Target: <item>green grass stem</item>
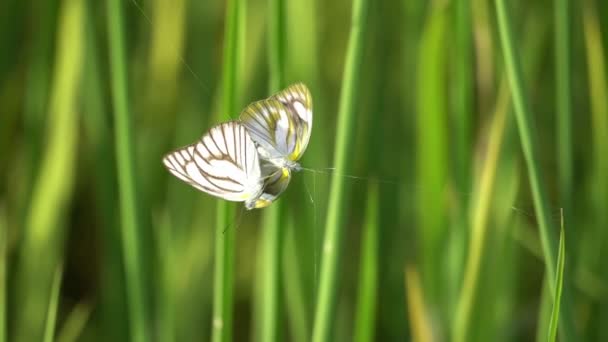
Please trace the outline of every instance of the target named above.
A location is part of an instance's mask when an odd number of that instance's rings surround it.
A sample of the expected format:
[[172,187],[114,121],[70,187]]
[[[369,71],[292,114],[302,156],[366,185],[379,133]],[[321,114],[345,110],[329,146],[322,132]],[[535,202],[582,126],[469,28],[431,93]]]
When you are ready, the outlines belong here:
[[84,66],[83,109],[86,114],[82,117],[83,123],[84,146],[92,153],[86,155],[90,157],[85,160],[94,179],[94,199],[98,206],[99,217],[97,222],[101,228],[100,238],[102,242],[99,309],[105,333],[104,337],[110,340],[123,340],[127,338],[127,307],[125,303],[124,286],[124,269],[122,263],[120,226],[119,219],[115,213],[117,193],[116,184],[116,167],[113,154],[112,133],[110,128],[108,107],[105,101],[105,94],[102,89],[102,70],[98,47],[98,41],[94,23],[94,6],[97,2],[93,0],[87,2],[86,39],[86,58]]
[[418,50],[416,86],[416,183],[424,185],[425,190],[416,193],[416,221],[421,243],[420,251],[422,264],[420,270],[427,300],[427,304],[433,307],[437,305],[443,306],[446,288],[443,267],[446,259],[442,250],[446,247],[447,223],[445,211],[447,182],[448,178],[448,133],[447,114],[446,71],[448,14],[444,5],[435,2],[429,9],[422,33]]
[[571,135],[572,125],[571,102],[571,88],[570,53],[571,49],[570,36],[570,0],[555,0],[554,7],[554,39],[555,49],[554,53],[555,57],[556,94],[555,98],[557,111],[557,133],[556,138],[559,185],[561,204],[567,214],[571,216],[573,162],[572,164],[572,139]]
[[[556,249],[557,241],[548,209],[548,205],[546,191],[541,179],[540,161],[538,156],[537,147],[533,133],[534,131],[531,112],[529,108],[528,101],[524,88],[520,63],[513,42],[511,18],[505,0],[495,0],[498,24],[498,29],[508,78],[513,101],[522,150],[527,167],[535,211],[538,222],[547,275],[551,281],[552,294],[555,290],[556,268],[554,262],[557,256]],[[570,309],[568,292],[564,290],[564,301],[561,312],[562,329],[564,341],[575,341],[575,332]]]
[[16,293],[14,297],[19,306],[15,313],[14,341],[38,341],[43,339],[47,308],[50,301],[53,278],[57,265],[63,253],[64,235],[64,216],[71,199],[74,184],[78,131],[78,118],[76,105],[78,100],[84,49],[83,43],[84,13],[83,0],[64,0],[62,4],[58,23],[56,55],[46,126],[45,139],[40,167],[33,189],[24,227],[15,283]]
[[548,332],[548,342],[555,342],[557,338],[557,333],[560,309],[561,297],[564,277],[565,255],[565,245],[564,226],[563,209],[561,215],[561,226],[559,244],[557,263],[557,272],[555,281],[556,287],[553,300],[553,305]]
[[63,271],[61,265],[59,265],[56,270],[52,282],[50,299],[47,311],[45,328],[44,337],[44,342],[53,342],[55,339],[55,335],[57,323],[57,316],[59,304],[61,283]]
[[488,230],[488,222],[490,215],[491,205],[500,153],[505,132],[506,120],[510,102],[507,85],[503,84],[500,90],[495,112],[491,125],[488,144],[482,168],[480,181],[473,201],[471,213],[471,232],[469,246],[469,253],[467,257],[464,275],[464,279],[455,317],[453,331],[454,335],[453,339],[457,342],[469,341],[469,332],[471,325],[472,312],[479,292],[479,281]]
[[[281,222],[281,202],[278,201],[264,211],[263,232],[262,231],[264,267],[262,274],[262,315],[260,335],[260,341],[279,341],[280,314],[281,282],[281,263],[283,238]],[[268,53],[270,88],[270,93],[274,93],[282,89],[285,85],[285,12],[285,5],[283,0],[268,0]]]
[[[212,330],[212,338],[213,342],[232,341],[233,310],[234,296],[233,291],[235,242],[236,236],[236,227],[225,228],[233,219],[234,205],[218,200],[216,214],[214,288]],[[245,13],[245,2],[241,0],[228,0],[226,10],[225,32],[223,65],[223,108],[223,118],[228,119],[238,114],[239,99],[241,86],[241,64],[243,40],[243,21]]]
[[377,183],[371,183],[368,187],[367,207],[365,214],[365,223],[363,229],[361,241],[361,257],[359,269],[359,285],[357,303],[357,309],[355,321],[354,341],[359,342],[374,341],[375,334],[376,304],[378,281],[378,246],[379,240],[378,236],[379,224],[379,200]]
[[139,221],[133,152],[134,148],[131,124],[130,98],[128,92],[128,85],[124,37],[122,1],[118,0],[108,0],[107,5],[107,24],[108,28],[110,72],[115,129],[115,137],[121,224],[122,249],[124,261],[131,341],[142,342],[149,341],[149,332],[147,328],[147,314],[145,298],[145,285],[142,279],[142,267],[140,250]]
[[0,342],[7,342],[7,300],[7,266],[8,262],[7,258],[8,254],[7,252],[8,246],[8,228],[6,214],[4,206],[4,203],[0,202]]
[[284,261],[283,265],[285,300],[287,315],[291,334],[289,339],[295,342],[304,342],[310,340],[310,314],[307,306],[308,300],[313,297],[306,295],[303,271],[298,255],[298,251],[302,249],[302,245],[297,238],[296,226],[294,216],[287,215],[285,230],[285,248],[283,249]]
[[338,263],[342,237],[342,230],[344,222],[343,211],[347,201],[345,181],[347,179],[340,174],[348,170],[352,154],[350,150],[353,143],[353,135],[355,119],[356,99],[358,95],[360,74],[363,58],[364,37],[367,29],[368,0],[354,0],[352,8],[352,19],[341,90],[337,127],[336,142],[333,167],[338,171],[332,174],[328,210],[325,227],[325,234],[322,249],[322,255],[316,311],[313,328],[313,342],[321,342],[331,340],[331,328],[335,320],[335,297],[337,288]]

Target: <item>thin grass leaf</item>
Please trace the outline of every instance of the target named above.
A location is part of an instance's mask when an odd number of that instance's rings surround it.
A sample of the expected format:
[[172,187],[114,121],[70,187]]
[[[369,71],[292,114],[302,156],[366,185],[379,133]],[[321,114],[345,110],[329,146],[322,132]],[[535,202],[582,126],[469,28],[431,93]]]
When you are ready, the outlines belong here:
[[557,263],[557,273],[555,281],[556,287],[553,302],[553,306],[548,332],[548,342],[554,342],[557,338],[557,331],[560,312],[560,307],[564,276],[565,254],[565,245],[564,226],[563,209],[561,215],[561,224],[559,245]]
[[[232,341],[232,335],[234,291],[234,262],[236,231],[235,227],[226,228],[233,219],[235,210],[234,204],[230,204],[224,201],[218,201],[216,213],[214,286],[212,329],[212,338],[213,342]],[[223,114],[222,119],[228,119],[237,114],[241,85],[243,46],[243,21],[245,14],[245,7],[246,3],[242,0],[228,0],[226,8],[226,14],[223,65]]]
[[418,51],[416,90],[416,182],[424,185],[424,191],[416,192],[416,215],[418,235],[420,236],[421,273],[429,306],[441,306],[446,303],[445,288],[445,273],[442,269],[446,259],[441,251],[446,247],[447,224],[445,203],[448,174],[448,137],[446,89],[446,44],[448,24],[448,15],[445,5],[435,2],[430,8],[423,30]]
[[480,273],[483,259],[491,207],[492,197],[494,192],[495,180],[505,130],[506,120],[510,102],[507,86],[503,84],[501,88],[490,130],[488,145],[482,168],[480,182],[472,204],[471,219],[471,232],[469,246],[469,253],[467,259],[463,283],[453,327],[454,341],[468,341],[471,327],[471,318],[478,292]]
[[92,309],[92,304],[85,302],[78,302],[68,314],[56,340],[58,342],[74,342],[82,339],[82,334],[90,317]]
[[368,0],[354,0],[353,3],[351,27],[341,91],[334,159],[334,168],[339,171],[332,174],[328,212],[325,227],[325,235],[322,250],[322,257],[316,311],[313,329],[313,341],[320,342],[331,340],[331,328],[334,322],[335,302],[335,296],[337,289],[338,263],[342,239],[342,227],[344,223],[343,210],[346,206],[347,198],[345,180],[340,174],[347,171],[350,165],[350,159],[353,154],[350,150],[353,143],[353,135],[355,119],[355,106],[359,88],[360,70],[362,66],[363,58],[364,37],[367,29]]
[[297,342],[305,342],[310,340],[309,310],[307,310],[308,301],[311,297],[306,295],[303,277],[303,272],[298,257],[298,250],[303,247],[299,240],[297,240],[297,235],[294,215],[288,215],[286,219],[285,231],[285,247],[283,250],[285,263],[283,263],[284,285],[287,316],[291,333],[290,340]]
[[378,212],[380,207],[377,183],[370,183],[368,193],[367,206],[365,216],[365,223],[363,229],[361,241],[361,258],[359,270],[359,284],[355,324],[354,341],[358,342],[373,341],[375,334],[376,306],[378,274],[378,247],[379,221]]
[[[264,263],[261,275],[263,279],[261,296],[262,314],[261,320],[260,341],[279,341],[280,314],[279,316],[281,293],[281,274],[280,276],[283,238],[283,228],[281,224],[281,201],[278,201],[264,211],[262,247]],[[285,5],[283,0],[268,0],[268,57],[270,76],[270,93],[279,92],[285,85],[285,16]]]
[[55,334],[57,323],[57,315],[59,304],[61,283],[63,271],[62,270],[62,266],[58,266],[55,272],[51,288],[50,301],[47,310],[46,322],[45,327],[44,337],[43,342],[53,342],[55,338]]
[[7,262],[8,264],[7,255],[8,243],[7,239],[8,237],[8,227],[4,203],[0,202],[0,342],[5,342],[7,339],[7,300],[6,302],[7,294]]
[[570,55],[571,51],[570,34],[570,0],[555,0],[554,9],[554,19],[555,23],[554,38],[555,49],[554,53],[555,57],[556,92],[557,124],[557,159],[559,167],[558,172],[559,181],[560,199],[566,213],[570,215],[572,196],[572,176],[573,172],[572,153],[572,149],[571,86],[571,73],[570,68],[571,60]]
[[122,0],[108,0],[107,5],[107,22],[109,45],[112,100],[115,124],[115,137],[119,192],[122,241],[121,239],[125,271],[131,340],[135,342],[144,342],[149,340],[147,325],[147,317],[145,284],[142,280],[142,267],[140,249],[139,222],[133,153],[133,141],[131,123],[130,100],[128,89],[126,63],[126,54],[124,48]]
[[52,88],[46,121],[46,139],[42,153],[42,159],[30,202],[22,235],[20,258],[17,262],[15,285],[15,294],[11,295],[20,306],[15,312],[14,341],[38,341],[43,339],[44,334],[46,309],[51,298],[51,285],[58,262],[62,257],[65,233],[64,226],[64,216],[70,202],[74,185],[78,130],[77,104],[79,96],[84,47],[84,5],[82,0],[64,0],[61,7],[57,35],[56,57],[52,80]]
[[429,342],[434,341],[432,326],[428,310],[428,307],[424,300],[425,296],[417,268],[413,265],[406,265],[405,270],[405,285],[408,298],[408,313],[410,321],[412,340],[420,342]]
[[[555,249],[557,241],[555,237],[548,209],[547,196],[541,176],[545,173],[541,172],[536,143],[534,139],[532,117],[524,87],[520,64],[513,42],[511,18],[505,0],[495,0],[498,24],[498,29],[508,78],[513,100],[517,124],[522,148],[528,171],[528,175],[534,203],[535,211],[538,222],[547,275],[551,279],[556,279],[556,270],[553,262],[556,258],[557,254]],[[576,341],[572,314],[570,309],[568,292],[564,291],[564,301],[562,309],[562,333],[565,341]],[[556,287],[553,280],[551,285],[552,293]]]

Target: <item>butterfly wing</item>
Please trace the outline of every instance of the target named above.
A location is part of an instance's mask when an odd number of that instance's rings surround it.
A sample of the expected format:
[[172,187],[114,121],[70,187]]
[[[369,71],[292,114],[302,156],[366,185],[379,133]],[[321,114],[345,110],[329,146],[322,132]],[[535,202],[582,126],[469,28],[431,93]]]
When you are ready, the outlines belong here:
[[256,147],[245,128],[237,122],[228,122],[213,127],[196,143],[176,150],[166,155],[163,159],[163,163],[172,174],[192,186],[202,191],[223,199],[231,201],[249,201],[258,197],[263,184]]
[[283,158],[293,161],[299,160],[306,148],[310,137],[312,125],[312,99],[309,91],[304,84],[299,83],[291,86],[267,99],[250,104],[240,115],[240,120],[248,130],[253,140],[261,146],[263,150],[261,154],[267,159]]

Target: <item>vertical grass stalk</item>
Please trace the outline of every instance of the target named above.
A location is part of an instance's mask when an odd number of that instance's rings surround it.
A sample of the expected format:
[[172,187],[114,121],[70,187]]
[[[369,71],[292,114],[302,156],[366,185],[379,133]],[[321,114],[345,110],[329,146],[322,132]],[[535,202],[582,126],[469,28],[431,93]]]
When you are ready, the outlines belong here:
[[[282,295],[280,269],[283,243],[281,221],[281,202],[278,201],[264,211],[264,218],[262,244],[264,260],[263,264],[262,301],[262,313],[260,341],[277,341],[279,336],[278,328],[280,319],[280,299]],[[285,5],[283,0],[268,0],[268,56],[270,76],[270,92],[275,93],[285,86],[285,57],[285,27],[284,23],[285,11]]]
[[446,86],[446,37],[448,25],[447,11],[444,5],[437,2],[428,8],[429,12],[420,41],[418,52],[416,88],[416,183],[424,184],[425,190],[416,193],[416,217],[418,234],[421,241],[422,279],[428,298],[427,303],[431,306],[443,306],[447,297],[444,290],[448,288],[443,278],[445,273],[444,261],[448,260],[441,251],[446,247],[447,224],[445,212],[445,200],[448,171],[448,144]]
[[332,175],[327,217],[325,227],[325,234],[323,243],[318,295],[313,330],[313,342],[321,342],[331,340],[331,328],[334,322],[335,298],[337,284],[338,262],[342,239],[343,211],[347,201],[345,185],[346,178],[341,176],[349,167],[352,154],[350,150],[353,145],[353,135],[355,119],[355,101],[359,88],[360,71],[363,59],[364,38],[367,27],[366,22],[369,3],[365,0],[353,0],[352,19],[340,99],[334,159],[335,171]]
[[6,312],[7,314],[7,266],[8,262],[7,258],[8,240],[7,242],[8,234],[8,226],[6,220],[7,220],[4,205],[4,203],[0,202],[0,342],[4,342],[7,341],[7,323],[6,321],[7,317]]
[[77,107],[84,47],[84,5],[82,0],[63,0],[58,23],[56,57],[46,124],[45,141],[42,153],[43,157],[33,189],[24,227],[15,283],[15,301],[19,306],[15,313],[14,341],[39,341],[43,339],[47,309],[50,301],[53,276],[63,253],[65,232],[63,223],[65,213],[70,202],[74,185],[78,130],[78,122]]
[[135,342],[144,342],[149,340],[147,327],[145,295],[145,286],[142,280],[142,268],[140,251],[139,222],[133,153],[131,118],[128,90],[126,62],[126,54],[124,48],[122,0],[108,0],[107,8],[111,87],[115,126],[115,137],[121,223],[122,247],[124,262],[131,340]]
[[[234,205],[223,201],[218,201],[216,215],[215,244],[214,294],[213,303],[212,338],[213,342],[232,341],[233,306],[233,292],[234,262],[236,231],[235,227],[226,228],[233,218]],[[241,84],[241,59],[243,50],[241,19],[244,18],[245,4],[244,0],[229,0],[226,7],[225,34],[223,64],[223,114],[225,119],[229,119],[232,115],[236,115],[238,109]]]
[[469,245],[469,253],[467,257],[462,288],[454,320],[453,335],[453,340],[457,342],[469,341],[469,330],[471,326],[471,317],[476,298],[478,294],[479,281],[487,232],[491,203],[499,158],[505,130],[505,125],[509,101],[507,85],[503,84],[499,93],[496,109],[490,130],[488,145],[482,168],[480,183],[472,205],[471,216],[471,233]]
[[[555,292],[556,267],[554,262],[557,256],[556,249],[557,242],[547,206],[547,200],[546,191],[541,180],[543,173],[540,169],[540,164],[537,152],[537,148],[533,133],[532,117],[524,87],[519,58],[516,54],[511,28],[511,18],[505,0],[495,0],[498,24],[498,28],[506,69],[515,110],[515,114],[522,148],[527,167],[536,215],[538,222],[547,275],[551,282],[551,293]],[[564,300],[562,304],[561,317],[562,334],[564,341],[571,341],[576,340],[574,326],[570,309],[570,299],[566,287],[563,294]]]
[[89,151],[87,163],[94,179],[94,198],[99,215],[98,224],[102,227],[100,236],[102,248],[100,255],[99,309],[105,338],[109,340],[127,340],[127,305],[125,301],[124,289],[125,285],[121,251],[121,242],[119,220],[115,213],[117,193],[116,185],[116,167],[113,155],[112,132],[110,128],[107,105],[105,101],[105,94],[102,88],[105,84],[99,60],[94,8],[97,1],[91,0],[87,2],[86,33],[86,56],[83,79],[83,110],[86,114],[83,118],[84,135],[86,136],[84,147]]
[[548,332],[548,342],[556,342],[561,298],[563,284],[565,257],[565,247],[564,224],[563,210],[562,208],[561,217],[561,226],[559,244],[557,263],[557,273],[555,281],[556,287],[554,295],[553,304]]
[[45,329],[44,338],[44,342],[53,342],[55,339],[55,334],[57,323],[57,315],[59,304],[60,293],[62,274],[62,266],[58,265],[54,275],[52,284],[51,289],[51,294],[49,304],[47,310],[46,322]]
[[358,342],[373,341],[375,336],[376,304],[378,273],[378,241],[379,219],[378,215],[379,207],[378,188],[377,183],[371,183],[369,187],[363,232],[361,240],[361,258],[359,272],[359,283],[357,309],[355,325],[354,341]]
[[571,215],[572,177],[572,144],[571,131],[572,127],[571,110],[571,91],[570,86],[571,82],[570,67],[570,22],[569,15],[570,11],[569,4],[570,0],[555,0],[554,11],[555,30],[554,30],[556,91],[557,127],[557,152],[559,185],[561,205],[564,208],[567,215]]

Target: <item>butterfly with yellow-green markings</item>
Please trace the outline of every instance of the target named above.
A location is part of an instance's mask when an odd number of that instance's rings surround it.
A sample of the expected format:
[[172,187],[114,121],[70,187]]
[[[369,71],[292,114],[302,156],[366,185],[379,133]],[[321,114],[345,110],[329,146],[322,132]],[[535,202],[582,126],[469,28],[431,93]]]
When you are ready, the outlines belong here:
[[196,188],[217,197],[230,201],[245,202],[246,209],[263,208],[273,203],[288,186],[291,176],[291,171],[300,169],[298,162],[309,141],[312,122],[312,102],[310,94],[305,85],[300,83],[291,86],[267,99],[253,103],[246,107],[240,115],[240,121],[227,122],[211,128],[198,142],[181,148],[166,155],[163,159],[163,163],[172,174]]

